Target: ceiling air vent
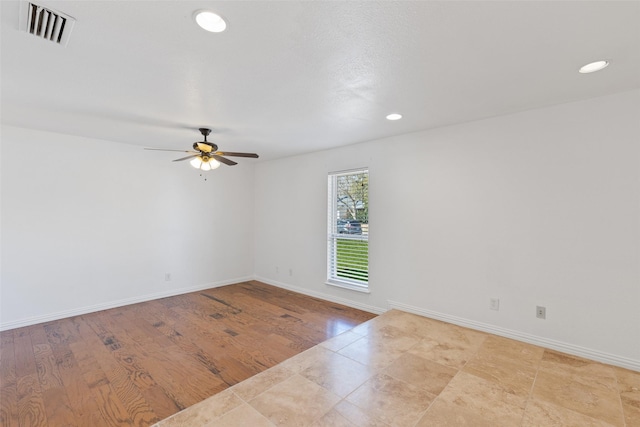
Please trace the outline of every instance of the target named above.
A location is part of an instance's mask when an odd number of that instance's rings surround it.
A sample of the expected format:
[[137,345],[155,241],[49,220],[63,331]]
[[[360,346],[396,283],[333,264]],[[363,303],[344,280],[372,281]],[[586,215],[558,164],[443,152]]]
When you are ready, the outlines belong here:
[[75,19],[65,14],[55,10],[43,7],[27,1],[22,1],[20,15],[20,29],[40,38],[52,41],[63,46],[67,45],[71,31],[75,23]]

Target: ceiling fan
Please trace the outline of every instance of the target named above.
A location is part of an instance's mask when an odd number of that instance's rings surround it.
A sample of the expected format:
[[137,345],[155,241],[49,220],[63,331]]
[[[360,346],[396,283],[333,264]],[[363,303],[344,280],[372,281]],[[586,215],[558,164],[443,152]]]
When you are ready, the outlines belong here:
[[221,163],[232,166],[238,163],[225,157],[227,156],[238,157],[258,158],[259,156],[254,153],[230,152],[218,151],[218,146],[214,143],[207,141],[207,136],[211,133],[211,129],[205,128],[199,128],[200,133],[204,136],[204,141],[193,143],[193,150],[174,150],[154,148],[144,148],[147,150],[185,152],[191,154],[185,157],[173,160],[174,162],[192,159],[190,163],[193,167],[206,171],[218,168]]

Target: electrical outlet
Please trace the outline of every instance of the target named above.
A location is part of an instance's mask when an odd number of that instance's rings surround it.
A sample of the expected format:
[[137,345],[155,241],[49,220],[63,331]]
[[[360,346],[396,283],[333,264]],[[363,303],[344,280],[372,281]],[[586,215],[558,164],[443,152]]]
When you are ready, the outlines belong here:
[[495,298],[491,298],[490,301],[490,309],[493,310],[498,311],[499,309],[499,299]]
[[276,266],[275,269],[277,275],[279,272],[279,266]]
[[536,317],[542,319],[546,319],[546,307],[541,306],[537,306],[536,309]]
[[171,281],[171,273],[165,273],[165,281]]
[[293,269],[289,269],[289,276],[293,276]]

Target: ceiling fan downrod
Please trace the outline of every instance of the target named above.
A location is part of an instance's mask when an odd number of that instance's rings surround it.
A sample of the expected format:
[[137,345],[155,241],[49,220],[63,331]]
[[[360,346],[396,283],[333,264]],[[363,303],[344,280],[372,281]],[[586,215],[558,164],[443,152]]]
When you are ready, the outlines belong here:
[[211,133],[211,129],[205,128],[199,128],[199,130],[204,137],[204,141],[207,142],[207,136]]

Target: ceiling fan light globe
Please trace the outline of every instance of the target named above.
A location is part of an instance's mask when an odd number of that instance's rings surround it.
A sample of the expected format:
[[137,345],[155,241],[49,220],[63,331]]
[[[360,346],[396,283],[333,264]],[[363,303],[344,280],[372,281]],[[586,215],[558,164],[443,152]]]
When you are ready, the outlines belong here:
[[202,163],[202,159],[199,157],[195,157],[194,159],[190,161],[190,163],[193,167],[198,169],[201,167]]
[[211,170],[216,169],[220,166],[221,163],[215,159],[211,159],[209,162],[209,165]]
[[200,169],[204,171],[208,171],[211,170],[211,166],[210,166],[209,162],[203,162],[200,167]]

